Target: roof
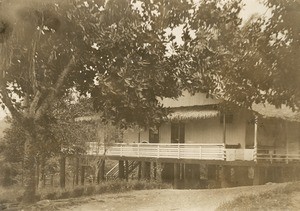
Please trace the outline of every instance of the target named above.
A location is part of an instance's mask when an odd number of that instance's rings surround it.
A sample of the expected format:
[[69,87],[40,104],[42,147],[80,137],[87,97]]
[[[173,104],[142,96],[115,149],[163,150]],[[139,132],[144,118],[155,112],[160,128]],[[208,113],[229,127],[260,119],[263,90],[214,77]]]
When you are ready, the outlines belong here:
[[182,108],[178,108],[172,112],[167,116],[167,119],[170,121],[176,121],[193,120],[197,120],[202,119],[211,118],[219,116],[219,111],[217,110],[209,109],[211,110],[206,109],[204,110],[201,108],[189,108],[186,107]]
[[300,114],[299,112],[295,112],[290,108],[284,105],[281,106],[281,108],[277,108],[273,105],[269,104],[253,104],[252,106],[252,110],[258,113],[264,117],[267,118],[279,118],[284,120],[296,122],[300,122]]
[[75,118],[75,122],[91,121],[94,121],[101,120],[101,116],[96,114],[94,115],[87,116],[77,117]]

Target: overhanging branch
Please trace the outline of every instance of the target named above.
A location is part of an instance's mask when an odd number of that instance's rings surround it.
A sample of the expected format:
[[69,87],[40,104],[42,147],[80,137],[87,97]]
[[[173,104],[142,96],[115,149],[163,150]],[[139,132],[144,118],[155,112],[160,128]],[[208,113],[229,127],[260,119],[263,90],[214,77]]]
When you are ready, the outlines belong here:
[[59,76],[54,86],[50,91],[46,98],[43,101],[40,106],[37,110],[35,115],[35,119],[39,119],[48,108],[51,103],[52,102],[54,101],[57,96],[57,95],[59,92],[59,91],[63,85],[67,76],[71,70],[72,67],[75,63],[75,58],[73,55],[72,57],[67,65],[63,70]]
[[1,87],[1,89],[2,101],[6,107],[7,107],[11,114],[13,118],[19,122],[20,123],[22,123],[24,119],[24,118],[23,114],[16,109],[12,102],[10,97],[9,96],[7,92],[6,87]]

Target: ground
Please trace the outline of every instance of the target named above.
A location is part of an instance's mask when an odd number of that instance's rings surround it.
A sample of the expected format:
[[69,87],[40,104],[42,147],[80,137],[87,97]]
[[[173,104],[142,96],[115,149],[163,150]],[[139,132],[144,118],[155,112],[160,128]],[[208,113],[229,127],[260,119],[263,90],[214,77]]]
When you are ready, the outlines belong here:
[[[234,199],[241,195],[256,194],[272,190],[279,187],[282,187],[286,184],[269,184],[267,185],[231,188],[198,190],[175,190],[171,189],[157,190],[149,190],[133,191],[124,193],[96,195],[96,196],[74,199],[54,201],[48,201],[40,202],[40,208],[45,208],[42,210],[49,210],[51,209],[63,211],[91,211],[95,210],[109,211],[130,210],[153,211],[167,211],[171,210],[176,211],[186,210],[190,211],[195,210],[215,210],[223,203]],[[293,192],[291,195],[293,204],[289,205],[289,210],[299,210],[300,206],[300,192]],[[241,211],[246,209],[241,207]],[[279,207],[278,210],[282,210]]]

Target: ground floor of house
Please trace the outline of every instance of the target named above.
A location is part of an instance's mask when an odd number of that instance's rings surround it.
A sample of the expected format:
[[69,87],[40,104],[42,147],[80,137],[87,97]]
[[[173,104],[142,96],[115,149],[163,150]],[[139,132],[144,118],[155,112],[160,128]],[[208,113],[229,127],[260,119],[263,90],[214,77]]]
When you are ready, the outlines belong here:
[[[276,162],[272,163],[268,162],[240,161],[197,160],[195,159],[170,159],[162,158],[158,159],[148,158],[116,157],[97,157],[99,158],[91,156],[83,158],[86,160],[82,162],[84,168],[91,168],[88,163],[90,159],[99,159],[99,161],[92,172],[97,172],[97,180],[114,180],[118,179],[125,180],[135,179],[148,180],[156,180],[169,183],[172,183],[174,188],[185,189],[216,188],[266,184],[269,182],[280,182],[295,181],[300,179],[300,163],[296,161],[288,163],[282,162]],[[104,167],[110,163],[110,168]]]

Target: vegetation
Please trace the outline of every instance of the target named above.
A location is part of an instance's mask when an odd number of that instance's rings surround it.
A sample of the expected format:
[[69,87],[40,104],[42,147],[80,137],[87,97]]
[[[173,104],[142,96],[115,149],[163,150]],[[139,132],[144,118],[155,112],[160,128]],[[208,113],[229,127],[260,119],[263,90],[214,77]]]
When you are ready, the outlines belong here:
[[291,200],[291,194],[296,192],[300,195],[300,182],[295,182],[293,183],[287,183],[287,186],[277,188],[277,189],[253,195],[242,195],[232,201],[227,202],[221,205],[217,210],[221,211],[222,210],[278,210],[294,210],[295,208]]
[[[37,200],[51,200],[71,198],[94,195],[98,194],[111,193],[115,193],[133,190],[156,189],[163,189],[172,187],[168,184],[162,183],[155,181],[131,180],[127,181],[117,180],[115,181],[108,181],[97,185],[95,184],[83,186],[76,186],[72,188],[70,187],[64,189],[58,188],[53,188],[49,187],[38,190],[36,197],[37,197]],[[22,197],[24,190],[17,186],[13,186],[9,188],[0,188],[0,204],[11,203],[19,203]]]

